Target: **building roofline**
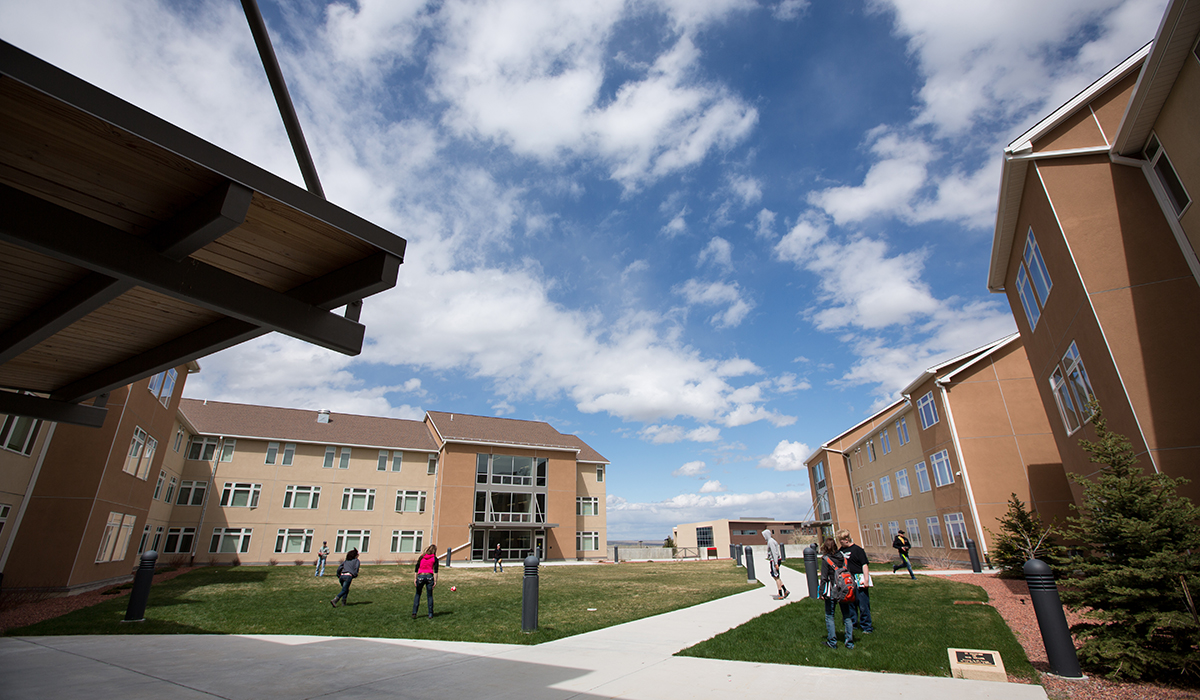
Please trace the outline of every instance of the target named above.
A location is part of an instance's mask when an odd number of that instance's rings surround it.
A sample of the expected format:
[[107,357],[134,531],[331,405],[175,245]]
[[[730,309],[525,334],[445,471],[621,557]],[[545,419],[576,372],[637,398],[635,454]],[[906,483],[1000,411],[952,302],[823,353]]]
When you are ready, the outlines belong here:
[[1015,332],[1005,338],[995,341],[992,348],[987,351],[980,354],[976,357],[942,377],[935,381],[940,384],[946,384],[951,382],[956,375],[972,367],[976,364],[982,361],[998,350],[1014,342],[1020,338],[1019,332]]
[[829,451],[842,452],[838,450],[829,450],[828,445],[842,438],[848,434],[858,429],[864,425],[884,415],[903,404],[908,402],[908,398],[902,397],[880,410],[874,413],[858,423],[822,444],[820,448]]
[[942,362],[928,369],[901,391],[902,395],[909,396],[915,388],[932,377],[936,377],[938,373],[946,367],[976,355],[975,359],[985,356],[1004,344],[1012,341],[1016,337],[1020,337],[1018,332],[991,342],[955,357]]

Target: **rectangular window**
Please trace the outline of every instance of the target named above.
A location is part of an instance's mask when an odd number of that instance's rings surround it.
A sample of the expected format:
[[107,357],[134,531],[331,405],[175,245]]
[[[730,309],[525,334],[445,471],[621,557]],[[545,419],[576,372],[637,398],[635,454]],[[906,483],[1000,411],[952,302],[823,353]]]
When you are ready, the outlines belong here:
[[967,536],[966,532],[965,521],[961,512],[946,514],[944,517],[947,528],[947,534],[950,541],[950,545],[952,549],[966,549],[966,544]]
[[876,505],[878,502],[874,480],[866,483],[866,505]]
[[1016,279],[1017,290],[1020,302],[1031,328],[1035,329],[1037,324],[1040,319],[1041,312],[1034,295],[1034,291],[1030,281],[1025,267],[1022,266],[1018,268]]
[[889,538],[894,541],[894,540],[898,534],[899,528],[900,530],[898,521],[889,521],[888,526]]
[[392,531],[391,550],[392,553],[415,553],[423,551],[423,530],[396,530]]
[[1018,294],[1031,328],[1035,328],[1052,288],[1052,282],[1033,232],[1031,226],[1028,230],[1021,265],[1018,270],[1017,279]]
[[819,462],[812,466],[813,474],[813,482],[818,490],[826,488],[826,483],[823,462]]
[[1079,410],[1080,417],[1086,422],[1090,420],[1092,413],[1089,408],[1089,404],[1095,397],[1088,375],[1075,342],[1073,340],[1062,359],[1062,366],[1066,379],[1065,383]]
[[931,490],[930,483],[926,466],[924,462],[919,462],[913,467],[917,478],[918,487],[919,491],[923,493]]
[[265,464],[274,465],[278,456],[280,444],[279,442],[269,442],[265,457]]
[[600,547],[599,542],[599,533],[594,531],[589,532],[577,532],[577,551],[599,551]]
[[427,491],[406,490],[398,490],[396,494],[396,512],[425,513]]
[[375,495],[375,489],[346,487],[343,492],[343,496],[341,506],[341,510],[354,510],[373,511]]
[[321,490],[321,486],[293,485],[287,485],[285,492],[285,496],[283,504],[283,508],[288,509],[317,509],[319,505],[319,501]]
[[231,462],[236,448],[236,439],[232,439],[226,438],[222,446],[220,462],[226,463]]
[[598,497],[577,497],[577,516],[592,516],[599,515],[599,501]]
[[864,504],[862,486],[856,486],[854,492],[854,496],[855,502],[857,507],[862,508]]
[[872,540],[870,525],[864,524],[861,527],[861,541],[863,545],[871,546],[875,544]]
[[885,429],[879,434],[882,452],[885,455],[891,452],[889,432]]
[[398,474],[402,469],[402,462],[403,452],[398,450],[392,452],[391,471]]
[[1190,204],[1190,198],[1182,182],[1161,145],[1156,135],[1152,133],[1143,153],[1151,165],[1177,217],[1181,217]]
[[123,471],[130,474],[136,474],[143,456],[143,452],[145,448],[148,435],[145,431],[136,425]]
[[872,462],[876,460],[874,443],[873,439],[866,442],[866,450],[868,462]]
[[189,505],[196,506],[203,505],[207,485],[207,481],[184,481],[180,483],[179,495],[175,505]]
[[930,464],[934,473],[934,480],[937,487],[945,486],[954,483],[954,474],[948,456],[948,450],[943,450],[930,456]]
[[922,547],[922,540],[918,520],[914,518],[905,520],[906,534],[910,542],[911,546],[915,548]]
[[126,557],[129,544],[132,538],[136,519],[135,515],[110,512],[97,554],[96,562],[123,561]]
[[906,420],[903,416],[897,421],[896,426],[900,446],[909,443],[909,435],[907,429]]
[[177,370],[172,368],[165,372],[161,393],[159,395],[159,401],[164,407],[168,406],[177,380]]
[[177,482],[176,477],[172,476],[170,479],[165,496],[163,500],[168,503],[171,503],[175,492]]
[[212,461],[218,442],[217,437],[205,437],[195,436],[190,440],[187,458],[189,460]]
[[0,533],[2,533],[10,512],[11,506],[7,504],[0,504]]
[[282,461],[282,466],[292,466],[296,450],[296,443],[286,443],[284,446]]
[[713,531],[712,526],[696,527],[696,536],[697,546],[700,548],[710,548],[714,546]]
[[182,427],[177,427],[177,431],[174,439],[173,446],[173,451],[177,453],[180,451],[181,446],[184,435],[184,431]]
[[195,528],[189,527],[182,528],[177,527],[168,529],[165,543],[163,549],[163,553],[187,553],[191,551],[195,534]]
[[275,547],[275,553],[310,553],[313,535],[313,529],[279,529]]
[[884,502],[891,501],[893,498],[890,481],[890,477],[886,476],[883,476],[879,478],[881,497]]
[[370,530],[347,529],[349,530],[338,530],[335,542],[335,553],[341,553],[348,552],[352,549],[356,549],[361,553],[367,553],[369,549]]
[[146,548],[149,542],[151,531],[151,526],[147,523],[144,527],[137,551],[137,554],[140,555],[146,551]]
[[873,527],[875,538],[875,544],[878,546],[885,546],[890,544],[890,542],[885,542],[883,538],[883,529],[881,523],[875,523]]
[[323,465],[323,468],[333,468],[337,452],[336,447],[332,446],[326,446]]
[[387,471],[390,454],[389,450],[379,450],[377,462],[377,471]]
[[162,539],[164,529],[161,525],[155,528],[155,532],[153,540],[151,544],[151,548],[155,551],[160,551],[159,546]]
[[156,483],[152,498],[155,500],[160,500],[167,476],[165,471],[161,471]]
[[831,518],[831,513],[829,505],[829,495],[827,491],[818,492],[817,499],[817,509],[819,513],[819,518],[823,520],[827,520]]
[[430,455],[428,459],[427,475],[435,475],[437,471],[437,467],[438,459],[437,455]]
[[596,472],[597,482],[604,482],[604,466],[597,466]]
[[252,528],[214,528],[209,553],[248,553],[252,532]]
[[939,419],[932,391],[918,399],[918,409],[923,429],[928,429],[939,422]]
[[1052,391],[1068,434],[1074,433],[1081,425],[1071,392],[1067,385],[1060,367],[1056,367],[1052,373],[1050,380]]
[[944,548],[944,543],[940,526],[937,516],[931,516],[926,518],[927,528],[928,528],[931,542],[931,547]]
[[898,496],[902,498],[910,496],[911,492],[908,479],[907,469],[902,469],[896,473],[896,477]]
[[220,505],[224,507],[242,507],[257,508],[261,489],[261,484],[225,482]]
[[148,385],[149,392],[155,397],[158,397],[162,385],[162,381],[165,373],[161,372],[152,376]]
[[23,416],[14,416],[10,415],[5,417],[3,425],[0,429],[0,444],[4,449],[27,456],[31,454],[42,421]]
[[139,479],[146,480],[151,469],[152,462],[157,448],[157,439],[147,435],[145,446],[138,468],[136,475]]

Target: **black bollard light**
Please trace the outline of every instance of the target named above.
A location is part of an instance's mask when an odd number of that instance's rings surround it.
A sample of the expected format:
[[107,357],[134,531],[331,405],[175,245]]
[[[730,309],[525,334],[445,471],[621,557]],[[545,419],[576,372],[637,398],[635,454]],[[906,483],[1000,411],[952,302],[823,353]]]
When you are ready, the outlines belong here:
[[753,551],[751,547],[745,545],[744,550],[745,562],[747,573],[747,583],[753,583],[757,582],[754,569],[753,555]]
[[972,540],[968,538],[966,544],[973,572],[976,573],[981,573],[982,571],[981,565],[976,543]]
[[810,545],[804,549],[803,554],[809,597],[815,599],[819,597],[818,573],[818,564],[817,551],[815,545]]
[[1082,678],[1083,676],[1057,588],[1050,566],[1039,559],[1031,559],[1025,563],[1023,569],[1029,589],[1030,597],[1037,618],[1051,673],[1068,678]]
[[155,570],[155,565],[158,555],[154,550],[149,550],[141,555],[139,567],[134,576],[134,584],[131,592],[126,615],[123,621],[144,621],[146,608]]
[[538,575],[539,559],[535,551],[524,559],[524,571],[522,609],[522,631],[528,633],[538,630]]
[[619,563],[620,559],[619,558],[619,546],[614,546],[614,557],[613,561],[617,563]]
[[779,544],[780,558],[781,562],[787,559],[786,552],[786,545],[782,543]]
[[446,555],[446,564],[447,568],[451,568],[452,550],[447,548]]
[[731,543],[729,546],[730,548],[730,558],[732,559],[736,559],[736,545]]
[[743,555],[744,545],[736,545],[736,561],[738,566],[740,567],[744,566],[743,561]]

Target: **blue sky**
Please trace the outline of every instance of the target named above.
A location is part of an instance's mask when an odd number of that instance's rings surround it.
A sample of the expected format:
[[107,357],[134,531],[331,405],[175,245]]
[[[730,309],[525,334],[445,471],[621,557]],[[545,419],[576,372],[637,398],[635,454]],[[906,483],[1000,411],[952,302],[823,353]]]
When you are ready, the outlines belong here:
[[[1153,38],[1164,0],[866,0],[571,0],[287,2],[260,0],[328,199],[408,239],[397,288],[364,302],[367,346],[353,359],[274,335],[204,359],[185,390],[191,397],[419,419],[427,409],[547,421],[584,439],[610,460],[607,513],[610,539],[660,539],[677,523],[738,516],[806,517],[812,509],[802,460],[815,447],[868,416],[928,366],[1012,332],[1015,326],[1005,300],[984,289],[1003,145]],[[0,37],[298,184],[302,183],[239,3],[132,0],[0,0]]]

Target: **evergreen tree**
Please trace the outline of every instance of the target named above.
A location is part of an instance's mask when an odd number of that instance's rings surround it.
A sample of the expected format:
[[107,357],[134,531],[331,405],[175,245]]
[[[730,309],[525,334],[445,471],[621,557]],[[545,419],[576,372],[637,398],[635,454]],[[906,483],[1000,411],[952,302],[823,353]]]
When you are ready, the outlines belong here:
[[1060,571],[1061,549],[1053,537],[1054,525],[1045,526],[1037,514],[1029,511],[1016,494],[1012,492],[1008,505],[1008,512],[999,521],[1000,533],[989,532],[992,536],[991,559],[1001,570],[1000,577],[1005,578],[1024,578],[1023,567],[1028,560],[1037,558],[1047,563],[1056,572]]
[[1122,435],[1109,431],[1099,407],[1093,404],[1096,441],[1080,440],[1081,445],[1102,468],[1092,479],[1071,475],[1083,488],[1083,501],[1079,517],[1070,519],[1072,527],[1069,536],[1085,544],[1089,551],[1071,565],[1079,579],[1068,582],[1061,596],[1072,609],[1084,612],[1085,621],[1071,628],[1083,645],[1078,652],[1082,663],[1115,678],[1180,678],[1195,682],[1200,679],[1200,630],[1186,601],[1183,580],[1192,591],[1200,590],[1200,509],[1176,492],[1184,480],[1143,472],[1129,442]]

